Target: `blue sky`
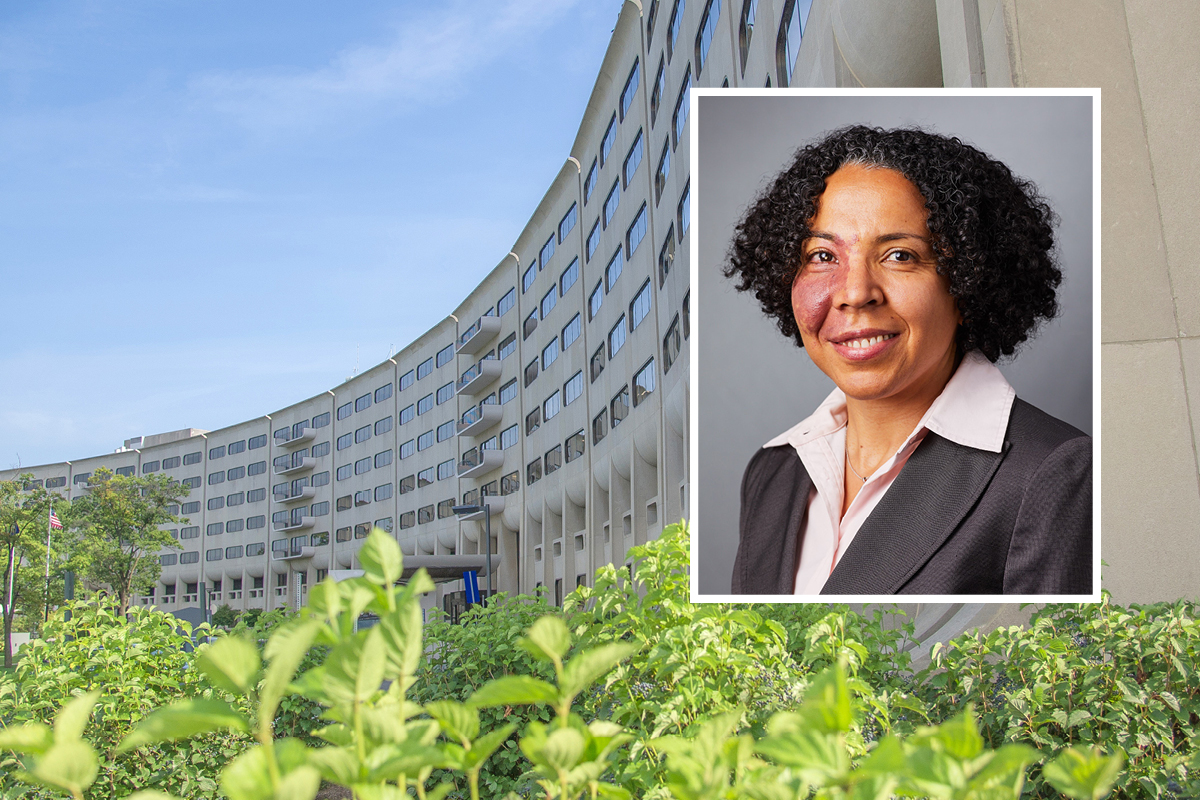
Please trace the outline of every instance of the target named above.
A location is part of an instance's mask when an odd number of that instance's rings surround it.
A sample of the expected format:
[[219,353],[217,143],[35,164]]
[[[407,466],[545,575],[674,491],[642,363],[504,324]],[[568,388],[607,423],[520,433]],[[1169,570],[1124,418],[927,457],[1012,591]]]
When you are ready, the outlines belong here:
[[0,10],[0,271],[5,345],[0,350],[0,469],[108,453],[130,437],[188,427],[214,429],[255,417],[323,391],[389,356],[443,318],[507,252],[568,155],[622,0],[448,0],[444,2],[95,2],[6,3]]

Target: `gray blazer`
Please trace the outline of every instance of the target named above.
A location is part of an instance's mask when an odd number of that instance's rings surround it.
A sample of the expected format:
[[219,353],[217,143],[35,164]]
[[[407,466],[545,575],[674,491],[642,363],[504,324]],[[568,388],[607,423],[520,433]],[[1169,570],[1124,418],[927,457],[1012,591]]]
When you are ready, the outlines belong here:
[[[1018,399],[1014,403],[1000,454],[965,447],[929,432],[856,535],[822,589],[822,594],[1081,594],[1092,593],[1092,439],[1080,431]],[[782,446],[759,449],[746,468],[742,484],[739,546],[734,566],[732,592],[742,594],[792,594],[801,549],[803,523],[812,482],[793,447]]]

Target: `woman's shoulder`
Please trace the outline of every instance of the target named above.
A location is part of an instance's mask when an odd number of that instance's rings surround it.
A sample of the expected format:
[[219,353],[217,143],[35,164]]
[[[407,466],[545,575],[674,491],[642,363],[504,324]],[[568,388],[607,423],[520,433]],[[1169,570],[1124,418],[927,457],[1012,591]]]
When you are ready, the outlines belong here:
[[1006,438],[1013,448],[1036,452],[1052,451],[1069,442],[1076,447],[1091,446],[1091,438],[1088,434],[1016,397],[1011,410]]

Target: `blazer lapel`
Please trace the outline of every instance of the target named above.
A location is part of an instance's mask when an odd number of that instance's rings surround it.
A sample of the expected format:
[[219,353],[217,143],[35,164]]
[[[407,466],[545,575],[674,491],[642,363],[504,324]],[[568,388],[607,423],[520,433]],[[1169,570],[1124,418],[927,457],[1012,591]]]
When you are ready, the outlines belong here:
[[896,594],[954,532],[981,496],[1010,446],[1007,440],[1000,454],[959,445],[930,432],[910,458],[898,477],[861,527],[822,589],[822,594]]

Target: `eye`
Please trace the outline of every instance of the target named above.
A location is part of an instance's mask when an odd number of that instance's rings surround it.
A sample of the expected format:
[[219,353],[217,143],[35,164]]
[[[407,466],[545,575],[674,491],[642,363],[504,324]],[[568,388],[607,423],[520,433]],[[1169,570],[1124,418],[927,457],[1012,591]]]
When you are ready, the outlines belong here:
[[891,263],[906,264],[914,264],[922,260],[915,254],[906,250],[892,250],[884,256],[884,261]]
[[836,261],[834,254],[827,250],[815,250],[805,255],[805,263],[812,264],[830,264]]

